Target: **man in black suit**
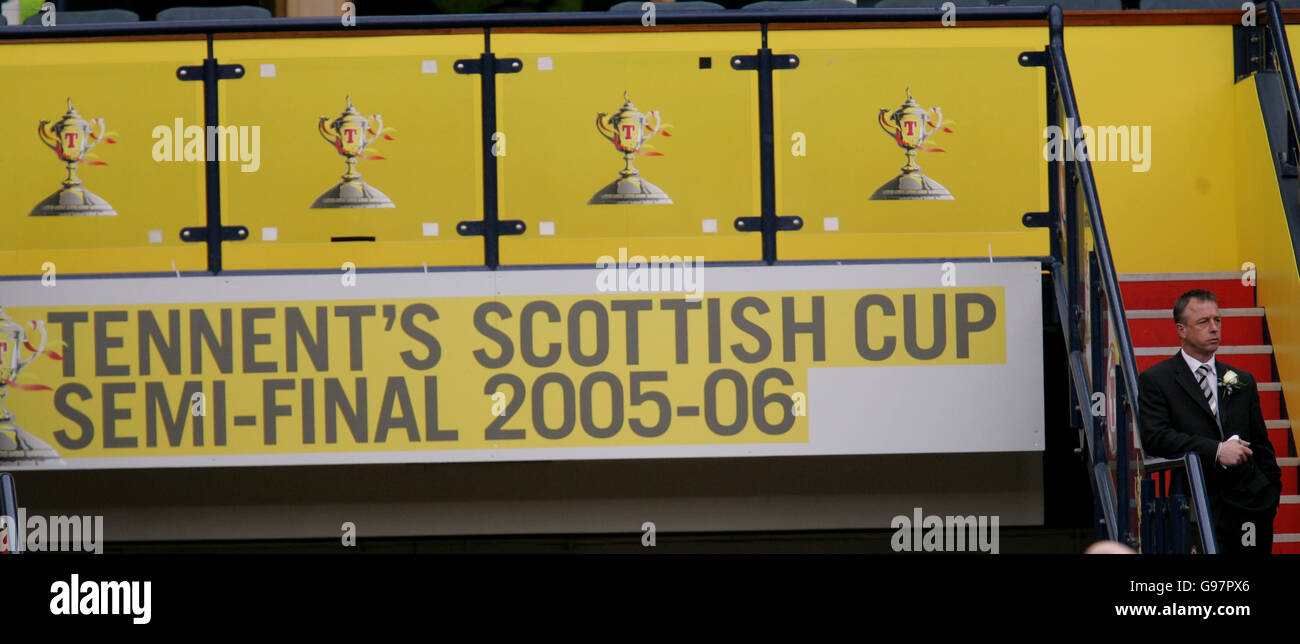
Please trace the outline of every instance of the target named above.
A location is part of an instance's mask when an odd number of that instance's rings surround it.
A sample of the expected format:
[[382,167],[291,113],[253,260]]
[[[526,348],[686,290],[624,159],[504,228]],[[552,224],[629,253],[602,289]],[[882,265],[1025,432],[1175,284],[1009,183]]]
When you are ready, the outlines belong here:
[[1200,454],[1220,553],[1268,554],[1272,551],[1273,523],[1281,493],[1281,473],[1267,434],[1255,379],[1248,373],[1214,358],[1219,347],[1221,319],[1214,294],[1198,289],[1182,294],[1174,305],[1173,316],[1182,347],[1178,353],[1144,371],[1139,378],[1140,429],[1143,446],[1148,455],[1174,458],[1192,450]]

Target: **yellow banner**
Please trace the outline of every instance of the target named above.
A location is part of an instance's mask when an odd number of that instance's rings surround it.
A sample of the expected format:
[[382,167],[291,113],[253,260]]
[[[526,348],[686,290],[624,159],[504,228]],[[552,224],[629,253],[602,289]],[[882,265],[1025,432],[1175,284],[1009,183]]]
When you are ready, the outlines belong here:
[[[69,465],[77,459],[129,459],[133,457],[216,457],[215,463],[333,462],[309,457],[329,453],[407,452],[394,460],[443,460],[430,452],[513,449],[807,443],[810,439],[809,368],[995,365],[1007,362],[1006,292],[1004,286],[709,292],[702,297],[656,289],[610,272],[596,295],[406,298],[184,304],[7,307],[7,315],[26,330],[19,355],[31,365],[12,375],[7,403],[20,430],[48,445]],[[292,458],[247,461],[253,454]],[[850,429],[858,419],[839,419]],[[5,452],[7,458],[36,456]]]

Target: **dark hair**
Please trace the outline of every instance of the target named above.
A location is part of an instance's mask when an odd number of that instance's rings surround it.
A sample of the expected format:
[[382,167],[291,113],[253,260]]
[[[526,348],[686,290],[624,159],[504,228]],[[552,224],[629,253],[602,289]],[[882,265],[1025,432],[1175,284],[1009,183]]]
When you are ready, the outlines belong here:
[[1217,303],[1217,298],[1212,292],[1202,289],[1194,289],[1186,292],[1177,299],[1173,308],[1173,316],[1176,323],[1186,323],[1183,318],[1186,307],[1189,301],[1194,299],[1199,300],[1205,300]]

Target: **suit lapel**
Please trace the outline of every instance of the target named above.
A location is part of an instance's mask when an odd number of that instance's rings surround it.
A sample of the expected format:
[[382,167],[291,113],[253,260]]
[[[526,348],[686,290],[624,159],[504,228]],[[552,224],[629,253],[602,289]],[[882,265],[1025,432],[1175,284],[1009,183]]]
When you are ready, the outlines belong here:
[[[1209,418],[1211,422],[1217,426],[1214,415],[1197,381],[1180,350],[1172,359],[1176,361],[1175,368],[1177,381],[1181,387],[1199,406]],[[1216,360],[1216,369],[1222,369],[1222,363]]]

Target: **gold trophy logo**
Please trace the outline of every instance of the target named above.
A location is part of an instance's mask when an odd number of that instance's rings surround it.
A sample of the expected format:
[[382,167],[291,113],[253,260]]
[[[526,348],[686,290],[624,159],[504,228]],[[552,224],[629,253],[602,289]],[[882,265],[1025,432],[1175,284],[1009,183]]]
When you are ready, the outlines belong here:
[[59,216],[63,215],[108,216],[117,214],[110,204],[84,187],[76,172],[81,163],[88,165],[106,165],[102,162],[89,160],[89,151],[102,142],[115,143],[114,139],[105,137],[105,126],[103,118],[83,119],[73,106],[69,97],[66,112],[60,119],[52,124],[48,121],[41,121],[38,126],[38,134],[42,142],[53,150],[60,160],[65,163],[67,174],[61,188],[41,202],[30,212],[28,216]]
[[[629,93],[624,91],[625,102],[620,110],[607,119],[605,113],[597,113],[596,125],[601,136],[610,141],[623,156],[624,167],[619,173],[619,177],[599,191],[589,200],[588,205],[611,204],[672,204],[672,200],[664,191],[641,177],[639,172],[633,165],[636,156],[663,156],[660,152],[647,151],[654,148],[645,143],[656,134],[671,136],[656,109],[644,114],[637,110],[630,98]],[[655,121],[652,127],[648,117],[652,117]]]
[[872,200],[953,200],[953,196],[944,186],[923,174],[915,161],[918,152],[943,152],[942,148],[924,147],[928,139],[938,131],[951,133],[950,129],[944,126],[944,118],[941,109],[937,107],[925,110],[913,99],[909,87],[906,91],[907,98],[900,108],[891,113],[887,108],[879,110],[879,123],[883,130],[893,138],[899,147],[905,149],[906,161],[899,175],[876,190],[871,197]]
[[358,160],[384,160],[383,156],[365,155],[366,149],[377,139],[393,140],[385,131],[381,115],[371,115],[368,119],[355,109],[349,95],[346,99],[347,105],[343,113],[332,121],[327,115],[319,118],[318,131],[324,140],[335,148],[337,152],[345,157],[346,170],[338,184],[319,196],[312,205],[312,209],[331,208],[394,208],[394,204],[385,194],[361,180],[361,176],[356,170]]
[[[14,415],[5,408],[4,403],[10,389],[25,390],[47,390],[51,388],[43,385],[19,385],[15,381],[21,371],[42,354],[60,361],[63,357],[52,351],[45,351],[48,334],[42,321],[33,321],[28,324],[42,334],[39,347],[32,347],[25,327],[11,319],[0,306],[0,462],[60,459],[59,453],[47,443],[19,427],[14,421]],[[23,347],[32,353],[29,358],[22,358]]]

